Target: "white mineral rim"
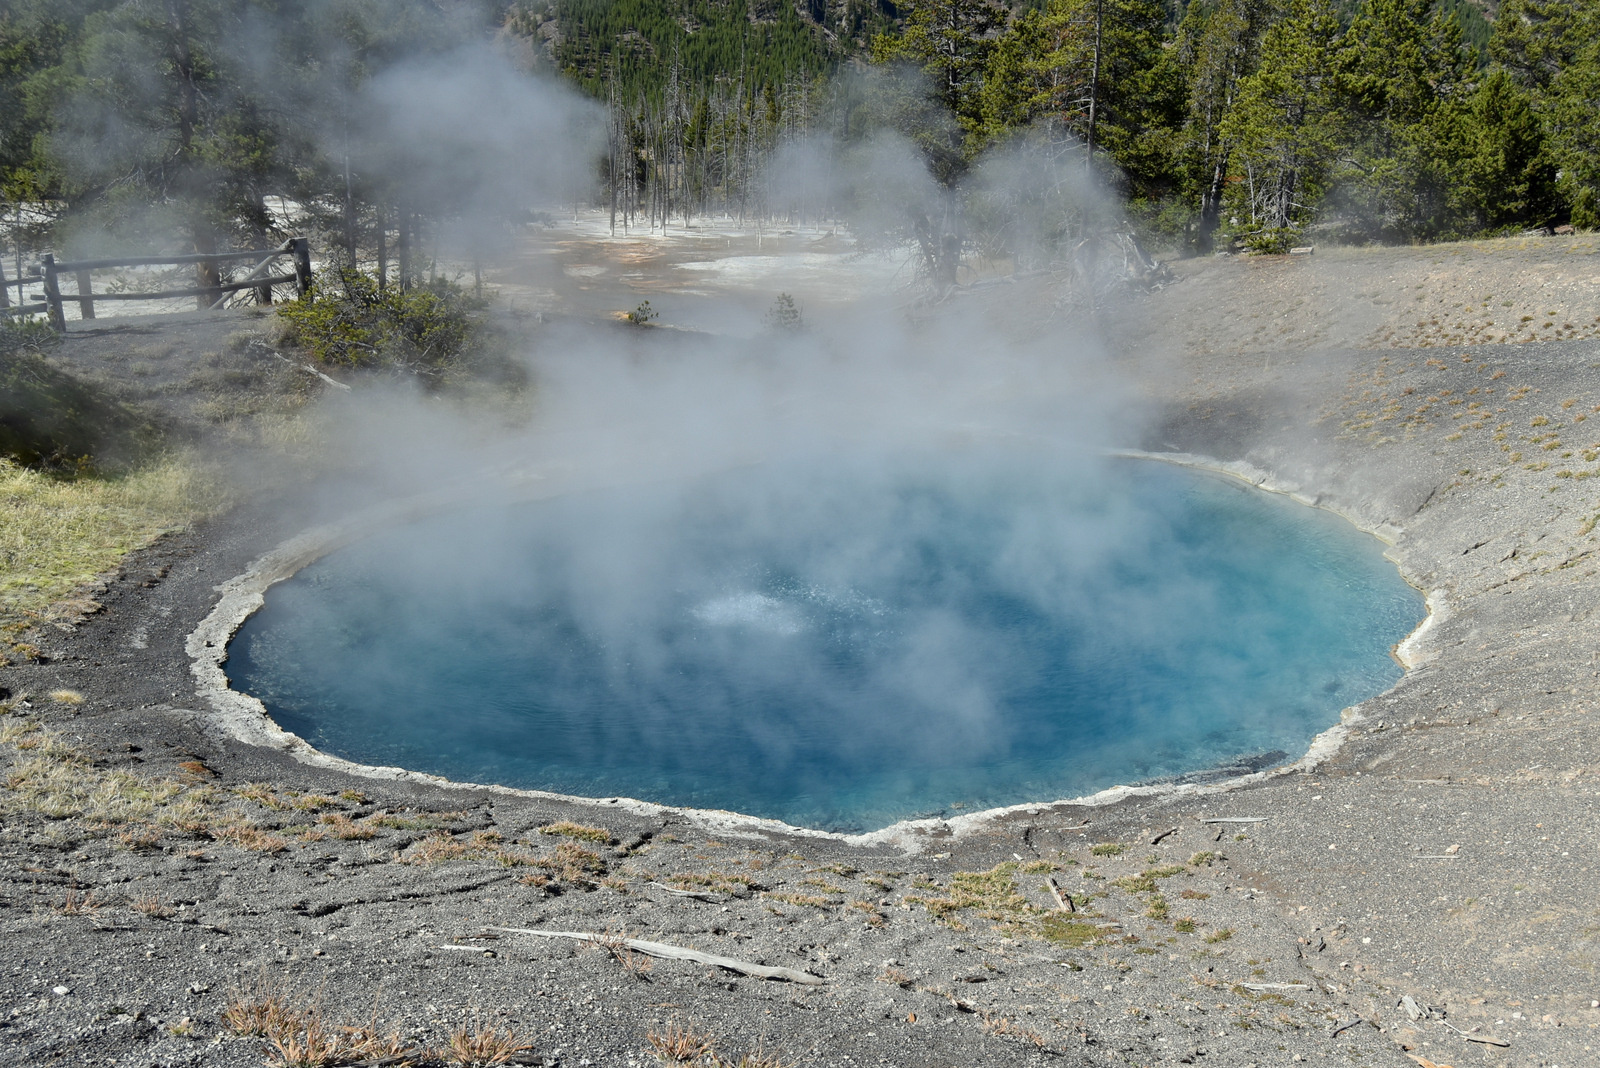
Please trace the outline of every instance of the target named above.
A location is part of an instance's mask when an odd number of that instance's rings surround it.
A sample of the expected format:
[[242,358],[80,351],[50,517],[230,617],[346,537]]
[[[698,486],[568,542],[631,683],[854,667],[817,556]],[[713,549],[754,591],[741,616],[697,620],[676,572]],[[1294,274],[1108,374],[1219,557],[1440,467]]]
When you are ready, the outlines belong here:
[[[643,815],[680,815],[715,833],[756,839],[765,833],[833,840],[852,845],[890,845],[912,856],[948,840],[972,834],[991,822],[1014,815],[1036,816],[1058,806],[1101,807],[1133,797],[1197,797],[1227,792],[1267,779],[1316,769],[1338,752],[1354,728],[1365,721],[1362,702],[1341,710],[1340,722],[1315,736],[1305,754],[1290,764],[1214,782],[1116,785],[1082,797],[997,807],[954,817],[905,820],[861,835],[824,831],[724,810],[681,808],[624,797],[598,798],[459,781],[398,767],[366,765],[324,753],[274,722],[259,699],[231,688],[223,667],[230,641],[246,620],[263,606],[266,590],[330,552],[395,525],[485,498],[491,491],[511,488],[508,504],[544,499],[565,491],[539,474],[522,473],[489,481],[479,481],[370,508],[338,522],[318,527],[285,541],[253,562],[244,572],[214,588],[221,594],[214,608],[187,637],[186,646],[199,693],[212,707],[209,723],[240,742],[286,752],[300,763],[369,778],[422,783],[451,790],[467,790],[593,806],[613,807]],[[1110,455],[1170,463],[1235,477],[1265,491],[1284,494],[1300,503],[1330,511],[1390,547],[1385,554],[1406,581],[1425,594],[1427,615],[1391,653],[1408,672],[1436,654],[1427,636],[1450,609],[1441,590],[1426,591],[1406,573],[1392,549],[1404,531],[1390,523],[1375,523],[1341,505],[1243,461],[1224,462],[1193,454],[1117,450]]]

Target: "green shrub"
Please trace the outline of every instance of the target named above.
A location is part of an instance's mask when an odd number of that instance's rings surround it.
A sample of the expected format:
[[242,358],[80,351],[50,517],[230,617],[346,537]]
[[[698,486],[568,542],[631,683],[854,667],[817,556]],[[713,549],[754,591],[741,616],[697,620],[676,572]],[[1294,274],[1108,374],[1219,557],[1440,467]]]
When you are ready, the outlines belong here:
[[318,274],[313,300],[282,305],[278,313],[289,326],[289,339],[326,365],[349,367],[395,367],[434,376],[456,365],[468,351],[478,331],[478,318],[487,303],[449,281],[439,280],[405,289],[391,284],[380,289],[375,276],[349,268],[331,268]]
[[1301,232],[1291,227],[1279,227],[1258,230],[1240,234],[1238,238],[1250,252],[1261,254],[1286,254],[1303,239]]
[[805,329],[801,310],[789,293],[785,292],[778,295],[764,317],[767,325],[774,330],[793,333]]

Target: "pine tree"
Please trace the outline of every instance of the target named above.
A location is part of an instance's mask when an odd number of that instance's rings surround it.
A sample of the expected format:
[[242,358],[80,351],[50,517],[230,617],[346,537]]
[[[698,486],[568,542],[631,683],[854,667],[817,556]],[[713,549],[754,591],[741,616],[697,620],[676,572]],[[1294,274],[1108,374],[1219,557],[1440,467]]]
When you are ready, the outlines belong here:
[[1189,102],[1183,149],[1186,159],[1190,194],[1197,206],[1198,217],[1194,243],[1201,251],[1209,250],[1222,219],[1223,201],[1232,166],[1234,145],[1222,132],[1222,120],[1233,105],[1241,82],[1256,70],[1260,38],[1277,11],[1271,0],[1219,0],[1214,4],[1190,3],[1179,26],[1176,45],[1179,60],[1188,71]]
[[1355,132],[1340,183],[1340,208],[1355,234],[1392,240],[1424,238],[1452,232],[1450,176],[1446,158],[1452,117],[1445,105],[1466,95],[1472,54],[1462,44],[1460,25],[1437,9],[1434,0],[1364,0],[1344,39],[1338,58],[1345,101]]
[[872,57],[876,64],[914,67],[922,79],[921,86],[903,76],[879,77],[880,114],[924,148],[935,176],[945,185],[953,184],[965,170],[970,150],[982,145],[984,128],[982,94],[985,68],[995,45],[994,36],[1003,23],[1003,13],[988,0],[918,0],[907,15],[904,31],[898,36],[881,34],[873,40]]
[[1332,62],[1342,43],[1336,12],[1327,0],[1292,0],[1282,19],[1275,22],[1262,39],[1259,69],[1241,81],[1237,98],[1220,123],[1219,138],[1233,147],[1233,166],[1240,180],[1229,185],[1225,204],[1231,216],[1238,219],[1250,247],[1270,251],[1286,251],[1313,216],[1344,135]]
[[1001,36],[990,59],[981,96],[984,138],[992,142],[1028,125],[1064,150],[1081,151],[1087,165],[1099,155],[1113,163],[1101,173],[1122,183],[1137,198],[1170,183],[1173,164],[1171,131],[1179,124],[1183,100],[1181,76],[1161,46],[1165,14],[1153,0],[1051,0],[1042,11],[1026,13]]
[[[98,208],[98,221],[130,229],[144,245],[163,232],[182,232],[194,253],[214,252],[235,231],[257,234],[266,224],[263,199],[269,184],[285,174],[277,148],[281,136],[266,115],[267,86],[231,51],[245,35],[249,0],[173,0],[161,5],[121,4],[90,21],[70,63],[75,77],[52,141],[52,153],[64,165],[65,189],[80,217],[90,207]],[[214,286],[219,282],[215,264],[197,267],[197,285]]]
[[1548,162],[1559,169],[1558,190],[1576,226],[1600,227],[1600,165],[1594,150],[1600,136],[1600,0],[1504,0],[1490,45],[1490,54],[1516,85],[1529,94],[1528,100],[1541,119]]
[[1531,97],[1503,67],[1490,71],[1470,98],[1459,105],[1452,133],[1450,167],[1455,178],[1454,191],[1462,217],[1471,231],[1493,231],[1545,223],[1559,211],[1555,165],[1546,145],[1542,122],[1534,109]]

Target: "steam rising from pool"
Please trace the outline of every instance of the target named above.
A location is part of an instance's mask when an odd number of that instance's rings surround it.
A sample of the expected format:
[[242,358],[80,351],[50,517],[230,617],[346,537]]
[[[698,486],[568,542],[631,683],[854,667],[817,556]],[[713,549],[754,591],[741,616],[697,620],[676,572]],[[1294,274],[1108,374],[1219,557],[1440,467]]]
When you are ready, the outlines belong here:
[[738,811],[829,829],[872,829],[905,817],[1080,795],[1112,784],[1182,774],[1268,751],[1299,752],[1347,706],[1387,689],[1401,672],[1387,652],[1422,616],[1422,603],[1369,539],[1333,516],[1218,478],[1148,463],[1099,461],[1070,450],[968,444],[871,457],[823,452],[697,478],[578,492],[538,503],[488,505],[431,518],[337,551],[273,590],[233,643],[227,670],[237,686],[260,697],[280,723],[322,749],[364,763],[403,766],[465,780]]

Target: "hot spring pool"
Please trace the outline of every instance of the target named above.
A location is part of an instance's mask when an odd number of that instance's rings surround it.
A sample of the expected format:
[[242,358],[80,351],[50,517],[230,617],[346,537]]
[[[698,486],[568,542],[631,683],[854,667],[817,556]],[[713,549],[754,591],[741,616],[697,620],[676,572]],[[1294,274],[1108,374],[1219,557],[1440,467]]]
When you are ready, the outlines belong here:
[[1335,516],[1224,478],[1150,462],[1076,460],[1020,450],[972,449],[869,461],[828,456],[745,468],[686,483],[616,488],[441,514],[338,549],[267,592],[266,605],[237,632],[226,667],[233,685],[260,698],[278,722],[320,749],[365,764],[402,766],[461,780],[733,810],[817,828],[869,830],[903,818],[1082,795],[1111,785],[1189,772],[1276,750],[1296,756],[1348,706],[1389,688],[1402,674],[1389,652],[1424,616],[1423,600],[1382,556],[1380,544]]

